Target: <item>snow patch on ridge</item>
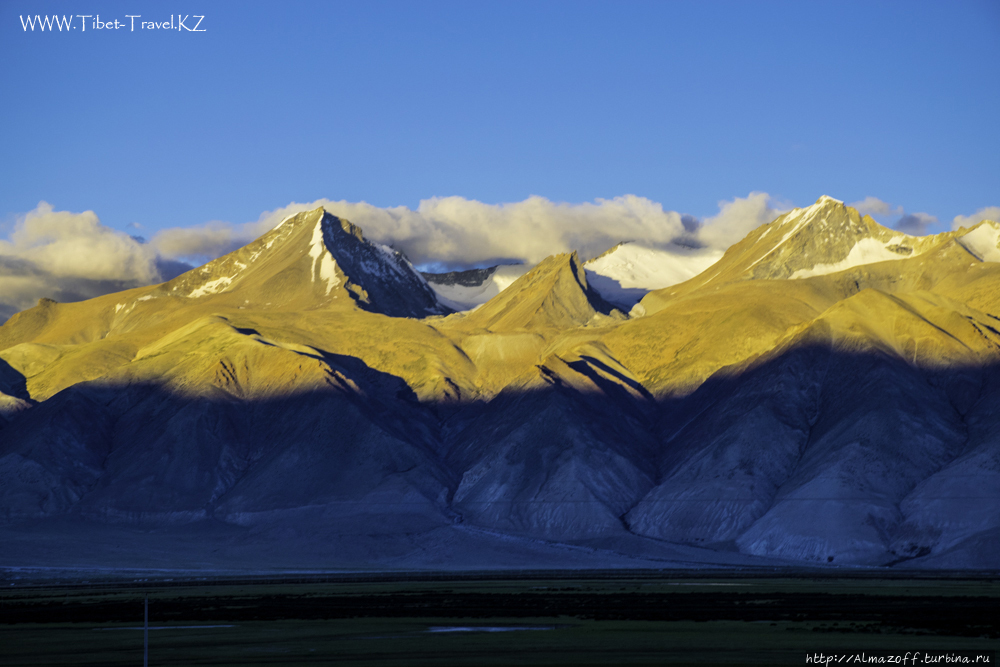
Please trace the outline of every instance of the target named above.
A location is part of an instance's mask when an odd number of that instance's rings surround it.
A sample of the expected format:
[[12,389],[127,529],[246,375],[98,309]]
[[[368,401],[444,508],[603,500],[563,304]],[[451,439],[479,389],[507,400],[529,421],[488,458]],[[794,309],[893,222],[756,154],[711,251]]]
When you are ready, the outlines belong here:
[[313,258],[312,273],[312,278],[315,282],[316,266],[326,249],[323,237],[322,219],[315,224],[310,244],[308,255]]
[[624,287],[636,287],[650,289],[657,289],[679,283],[692,277],[703,271],[720,258],[723,253],[718,251],[703,253],[680,254],[646,247],[633,242],[623,244],[615,251],[585,263],[588,272],[614,279]]
[[233,277],[224,276],[208,282],[207,282],[200,287],[192,291],[189,295],[189,297],[195,298],[218,293],[232,283]]
[[320,263],[320,277],[325,280],[327,285],[326,290],[326,295],[330,294],[333,288],[339,285],[340,281],[335,272],[336,266],[336,262],[330,253],[325,253]]
[[[823,195],[818,202],[807,208],[803,209],[795,209],[787,215],[780,225],[782,228],[796,221],[793,227],[785,233],[781,240],[772,247],[769,251],[759,258],[748,267],[748,271],[773,253],[800,229],[814,218],[824,207],[826,200],[835,202],[838,201]],[[770,230],[760,237],[763,239]]]
[[791,216],[784,221],[783,226],[786,225],[794,219],[799,218],[795,224],[783,237],[775,246],[775,249],[780,246],[799,230],[815,218],[820,213],[824,206],[825,202],[821,201],[803,210],[796,216]]
[[872,238],[863,238],[856,243],[845,258],[839,262],[824,264],[818,264],[809,269],[800,269],[791,274],[790,279],[795,279],[830,274],[868,264],[880,262],[906,259],[914,256],[918,253],[908,254],[901,254],[890,249],[891,246],[897,245],[906,238],[904,236],[895,237],[884,243]]
[[336,262],[332,255],[327,248],[324,240],[323,221],[321,216],[314,229],[309,251],[309,256],[313,258],[311,277],[315,283],[317,276],[317,267],[319,278],[326,282],[326,295],[330,294],[333,288],[340,284],[340,280],[336,274]]
[[384,269],[387,267],[398,276],[404,279],[412,278],[425,285],[431,287],[429,282],[420,273],[404,255],[390,246],[372,241],[366,239],[366,243],[376,248],[386,255],[387,261],[374,265],[366,263],[366,267],[373,271],[378,273],[387,278],[392,278]]
[[282,219],[279,223],[272,228],[272,230],[276,230],[297,215],[298,214],[291,214]]
[[390,247],[386,245],[371,241],[370,243],[378,249],[387,255],[390,259],[394,260],[396,256],[396,251]]
[[[386,271],[386,266],[396,274],[401,276],[408,270],[412,273],[417,273],[402,256],[398,255],[397,251],[388,246],[372,241],[366,239],[367,243],[387,256],[385,261],[372,263],[365,260],[365,266],[368,271],[378,274],[387,279],[392,278]],[[417,274],[421,281],[423,278]]]
[[985,221],[968,233],[956,239],[962,246],[981,261],[986,262],[1000,262],[1000,225],[991,221]]
[[681,283],[701,273],[721,258],[723,253],[718,251],[685,251],[680,248],[675,252],[669,252],[644,246],[633,241],[622,244],[611,252],[589,261],[584,264],[588,282],[606,300],[616,305],[630,307],[650,291]]

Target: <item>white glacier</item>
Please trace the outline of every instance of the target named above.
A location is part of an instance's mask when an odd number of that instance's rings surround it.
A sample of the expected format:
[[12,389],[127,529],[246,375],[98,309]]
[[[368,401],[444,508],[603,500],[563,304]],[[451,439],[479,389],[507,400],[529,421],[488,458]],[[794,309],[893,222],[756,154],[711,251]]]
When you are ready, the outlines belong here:
[[978,259],[985,262],[1000,262],[1000,225],[991,221],[984,221],[970,232],[956,239],[959,243]]
[[903,260],[914,256],[917,254],[901,254],[888,249],[906,237],[895,237],[884,243],[873,238],[863,238],[856,243],[845,258],[839,262],[824,264],[818,264],[809,269],[799,269],[790,276],[791,279],[796,279],[829,274],[868,264],[886,261]]
[[326,295],[330,294],[333,288],[340,284],[340,280],[336,274],[336,263],[331,254],[328,252],[323,254],[320,264],[320,277],[325,280],[327,285],[326,290]]
[[326,283],[326,295],[330,294],[334,287],[338,286],[341,282],[336,273],[336,262],[326,245],[324,238],[324,221],[322,217],[315,224],[308,255],[313,258],[311,278],[315,283],[317,276]]
[[605,299],[613,304],[630,308],[648,292],[680,283],[692,278],[708,268],[722,257],[723,252],[712,250],[690,250],[679,247],[673,252],[646,247],[638,243],[630,242],[622,244],[612,251],[584,264],[588,282]]

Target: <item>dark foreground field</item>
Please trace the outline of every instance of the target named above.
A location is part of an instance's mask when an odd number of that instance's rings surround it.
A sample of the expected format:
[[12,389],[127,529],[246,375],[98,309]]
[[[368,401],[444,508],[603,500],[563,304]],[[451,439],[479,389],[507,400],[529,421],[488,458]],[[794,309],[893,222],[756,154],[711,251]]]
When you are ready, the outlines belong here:
[[82,582],[6,578],[0,597],[0,665],[141,665],[143,656],[143,599],[149,595],[149,665],[264,665],[319,664],[400,665],[699,665],[722,664],[802,665],[820,653],[849,664],[887,652],[956,656],[962,651],[987,655],[1000,643],[1000,583],[991,577],[947,576],[898,578],[870,575],[823,577],[810,573],[777,577],[679,572],[516,573],[512,574],[317,576],[279,579],[249,578]]

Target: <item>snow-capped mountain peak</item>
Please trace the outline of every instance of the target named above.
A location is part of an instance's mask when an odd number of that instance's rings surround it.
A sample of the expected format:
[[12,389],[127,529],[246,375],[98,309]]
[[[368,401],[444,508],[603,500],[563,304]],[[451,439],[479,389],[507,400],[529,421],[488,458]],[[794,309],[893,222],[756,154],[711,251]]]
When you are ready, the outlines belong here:
[[323,244],[328,255],[333,258],[347,279],[348,288],[352,295],[363,307],[376,309],[380,312],[415,317],[445,313],[450,310],[440,303],[425,279],[401,253],[388,246],[367,240],[358,226],[324,211],[318,224],[322,231]]
[[288,217],[258,239],[239,249],[169,281],[153,292],[152,296],[176,296],[196,299],[226,294],[240,294],[248,304],[294,305],[301,308],[319,307],[333,303],[337,299],[351,299],[364,309],[402,317],[420,317],[448,312],[449,308],[440,302],[425,280],[401,253],[387,246],[367,240],[358,226],[319,208]]
[[863,216],[855,209],[825,194],[809,207],[795,209],[753,232],[727,252],[728,259],[721,262],[720,271],[731,277],[739,275],[744,279],[795,279],[832,273],[871,263],[909,258],[922,254],[936,243],[929,237],[915,237],[884,227],[867,215]]
[[605,299],[616,306],[628,310],[650,291],[660,289],[688,280],[705,270],[722,256],[721,252],[709,249],[693,249],[675,245],[670,251],[650,247],[637,242],[624,242],[584,264],[589,284]]
[[990,220],[984,220],[973,227],[970,231],[963,233],[956,237],[956,241],[971,254],[981,261],[986,262],[1000,262],[1000,223]]

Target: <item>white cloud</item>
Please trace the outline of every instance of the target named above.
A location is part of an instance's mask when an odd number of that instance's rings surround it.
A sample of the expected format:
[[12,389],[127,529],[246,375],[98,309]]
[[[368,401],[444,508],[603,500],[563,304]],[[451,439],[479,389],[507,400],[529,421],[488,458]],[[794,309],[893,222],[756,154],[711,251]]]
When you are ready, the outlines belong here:
[[238,226],[223,222],[212,222],[202,225],[183,228],[170,228],[156,232],[149,244],[162,256],[170,259],[189,258],[201,264],[238,248],[260,235],[247,225]]
[[771,221],[789,207],[776,204],[767,193],[753,192],[748,197],[719,202],[720,214],[701,221],[664,209],[662,205],[646,198],[630,195],[584,203],[560,203],[536,196],[514,203],[488,204],[459,197],[434,198],[421,201],[416,210],[405,207],[380,208],[363,202],[319,200],[309,203],[296,203],[261,215],[254,232],[261,233],[289,215],[321,206],[361,227],[367,237],[403,250],[417,264],[433,262],[456,265],[469,265],[499,259],[509,259],[535,263],[554,253],[578,250],[583,257],[596,256],[621,241],[637,241],[652,247],[670,249],[673,241],[691,242],[723,250],[757,226]]
[[[762,192],[719,202],[719,213],[701,220],[669,210],[647,198],[629,195],[583,203],[560,203],[536,195],[521,202],[490,204],[455,196],[425,199],[414,210],[403,206],[382,208],[363,202],[317,200],[263,212],[256,221],[239,224],[212,222],[194,227],[165,229],[157,232],[149,243],[102,225],[95,212],[56,211],[46,202],[17,220],[8,240],[0,239],[0,320],[46,296],[66,302],[167,279],[189,267],[179,260],[208,261],[248,243],[270,229],[288,215],[320,206],[359,225],[369,238],[402,249],[416,264],[434,264],[456,268],[505,260],[533,264],[554,253],[578,250],[584,258],[598,255],[620,241],[635,241],[676,254],[678,265],[690,261],[692,252],[677,245],[702,247],[695,255],[715,255],[746,236],[750,231],[792,208]],[[906,214],[903,208],[870,196],[850,205],[865,214],[900,217],[893,226],[910,234],[924,234],[939,221],[927,213]],[[974,215],[954,217],[953,228],[969,227],[984,219],[1000,220],[1000,207],[981,208]],[[140,223],[130,223],[129,228],[140,229]]]
[[32,305],[42,296],[66,301],[92,297],[108,292],[159,281],[160,277],[155,251],[125,234],[102,225],[94,212],[74,213],[54,210],[47,202],[40,202],[37,208],[17,220],[8,240],[0,239],[0,319]]
[[992,206],[979,209],[974,214],[967,216],[956,216],[953,220],[951,229],[956,230],[962,227],[971,227],[977,224],[983,220],[991,220],[996,222],[1000,222],[1000,206]]
[[93,210],[80,213],[56,211],[47,202],[40,202],[38,206],[18,221],[8,241],[0,240],[0,255],[14,256],[30,261],[40,269],[56,276],[71,276],[97,280],[124,280],[147,281],[157,277],[154,252],[127,235],[102,225]]
[[212,222],[194,227],[165,229],[156,233],[148,243],[103,226],[93,212],[56,212],[44,202],[18,222],[9,240],[0,243],[0,316],[34,304],[43,295],[62,301],[92,297],[102,293],[173,277],[186,267],[175,260],[205,262],[240,247],[269,230],[288,215],[320,206],[359,225],[370,239],[395,246],[407,254],[415,264],[432,264],[456,268],[507,260],[534,264],[555,253],[577,250],[585,258],[596,256],[621,241],[634,241],[677,254],[679,263],[690,262],[691,250],[674,245],[702,246],[709,255],[723,250],[760,224],[768,223],[789,207],[777,205],[767,193],[755,192],[746,197],[719,202],[719,213],[702,221],[670,210],[647,198],[629,195],[583,203],[559,203],[535,195],[521,202],[490,204],[455,196],[425,199],[414,210],[404,206],[383,208],[363,202],[318,200],[264,212],[257,221],[240,224]]
[[761,225],[772,221],[791,207],[783,203],[776,202],[769,194],[761,192],[752,192],[748,197],[719,202],[720,211],[718,215],[705,219],[698,233],[699,239],[714,249],[723,250],[742,239],[751,231]]
[[903,215],[904,211],[902,206],[898,206],[894,207],[890,204],[873,196],[868,196],[863,200],[848,204],[848,206],[856,209],[863,215],[877,215],[882,216],[899,215]]
[[610,199],[599,199],[592,203],[560,203],[536,196],[515,203],[489,204],[454,196],[422,200],[415,210],[405,207],[379,208],[363,202],[319,200],[306,204],[295,204],[261,215],[262,226],[272,226],[289,214],[319,206],[360,226],[367,237],[403,250],[415,263],[471,264],[506,259],[535,263],[554,253],[577,250],[585,257],[596,255],[623,240],[640,240],[655,246],[663,246],[685,233],[681,214],[664,210],[661,204],[632,194]]

